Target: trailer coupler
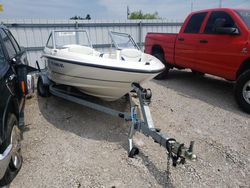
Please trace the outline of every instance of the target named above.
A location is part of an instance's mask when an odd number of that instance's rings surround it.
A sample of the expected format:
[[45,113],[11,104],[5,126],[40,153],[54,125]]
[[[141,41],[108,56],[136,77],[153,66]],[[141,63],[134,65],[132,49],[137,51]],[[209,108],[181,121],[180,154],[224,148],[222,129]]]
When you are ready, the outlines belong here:
[[196,155],[193,153],[194,141],[191,141],[190,146],[186,147],[185,145],[178,142],[175,139],[161,133],[160,134],[160,129],[155,128],[150,111],[149,106],[151,99],[152,94],[150,89],[146,89],[142,88],[139,84],[133,84],[134,92],[130,93],[131,115],[131,122],[129,132],[129,139],[128,137],[129,144],[129,157],[133,157],[135,155],[139,153],[138,148],[134,147],[132,142],[133,136],[136,131],[140,132],[147,136],[152,138],[155,142],[166,148],[168,155],[172,160],[174,167],[178,164],[184,164],[186,159],[192,160],[192,161],[196,159]]

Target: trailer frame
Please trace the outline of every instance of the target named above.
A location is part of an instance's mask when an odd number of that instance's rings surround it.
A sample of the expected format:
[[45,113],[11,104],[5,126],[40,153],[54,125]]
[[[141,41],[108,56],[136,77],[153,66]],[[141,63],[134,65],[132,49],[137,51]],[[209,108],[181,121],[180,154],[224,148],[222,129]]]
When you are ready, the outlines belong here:
[[[92,96],[81,94],[81,96],[73,91],[75,88],[68,86],[64,86],[65,90],[59,87],[64,85],[59,85],[50,80],[47,75],[47,71],[43,71],[39,73],[38,80],[38,84],[37,88],[40,95],[46,98],[50,94],[81,105],[110,115],[124,119],[125,121],[129,123],[128,142],[128,156],[133,158],[135,155],[139,154],[139,149],[135,146],[133,142],[133,138],[136,132],[140,132],[146,136],[151,138],[162,147],[166,148],[168,155],[172,160],[174,166],[185,163],[185,159],[194,160],[196,159],[196,155],[193,152],[194,141],[191,141],[189,147],[187,147],[183,144],[176,141],[175,139],[160,132],[160,129],[155,128],[149,106],[151,102],[152,93],[150,89],[146,89],[142,87],[137,83],[133,83],[132,86],[133,90],[128,93],[130,104],[130,112],[124,112],[116,110],[98,103],[94,101]],[[45,91],[45,96],[40,94]],[[42,88],[44,91],[41,91]]]

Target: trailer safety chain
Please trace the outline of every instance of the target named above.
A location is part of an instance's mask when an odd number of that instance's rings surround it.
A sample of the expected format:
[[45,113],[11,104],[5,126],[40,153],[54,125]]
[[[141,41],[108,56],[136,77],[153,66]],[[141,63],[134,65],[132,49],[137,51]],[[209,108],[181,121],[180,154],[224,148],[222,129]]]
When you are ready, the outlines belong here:
[[170,183],[171,181],[170,174],[171,176],[170,168],[170,164],[171,154],[171,150],[173,149],[170,149],[169,153],[168,151],[167,165],[167,172],[166,170],[167,174],[167,183]]
[[167,150],[168,154],[167,163],[167,172],[166,170],[167,174],[167,183],[170,184],[171,182],[171,177],[170,179],[171,174],[170,169],[170,160],[172,157],[172,148],[173,146],[171,142],[170,144],[170,141],[175,142],[177,141],[173,138],[171,138],[167,140],[166,145]]

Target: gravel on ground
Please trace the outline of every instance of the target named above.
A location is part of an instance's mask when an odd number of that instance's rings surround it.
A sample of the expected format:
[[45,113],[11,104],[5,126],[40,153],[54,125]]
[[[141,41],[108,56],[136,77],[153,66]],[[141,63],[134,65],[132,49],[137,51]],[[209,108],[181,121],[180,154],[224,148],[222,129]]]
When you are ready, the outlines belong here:
[[[168,169],[167,155],[166,150],[155,143],[151,139],[140,134],[135,134],[135,142],[141,151],[135,159],[127,158],[127,148],[128,124],[121,119],[72,103],[56,97],[42,98],[36,95],[27,101],[25,111],[26,125],[23,136],[22,147],[24,162],[21,170],[11,185],[10,188],[21,187],[78,187],[118,187],[233,187],[250,187],[250,126],[249,115],[241,111],[235,102],[233,95],[233,83],[210,76],[198,77],[187,71],[171,71],[167,80],[153,80],[143,86],[152,88],[153,94],[151,110],[156,127],[165,133],[188,145],[190,141],[195,140],[194,150],[198,157],[196,162],[191,162]],[[110,107],[125,110],[129,109],[128,102],[124,98],[106,105]]]

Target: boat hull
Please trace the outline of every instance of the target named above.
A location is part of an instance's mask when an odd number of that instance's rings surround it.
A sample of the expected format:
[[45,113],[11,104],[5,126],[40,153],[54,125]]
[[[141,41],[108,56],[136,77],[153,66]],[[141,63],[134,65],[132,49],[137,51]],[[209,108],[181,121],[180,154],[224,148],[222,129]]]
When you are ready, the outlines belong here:
[[60,59],[45,57],[46,61],[48,65],[48,75],[51,80],[58,84],[62,84],[72,86],[77,88],[82,92],[102,99],[108,101],[113,101],[119,99],[127,93],[132,89],[132,83],[137,83],[142,84],[147,81],[153,78],[162,71],[146,72],[136,70],[136,71],[124,69],[114,69],[111,67],[104,67],[92,66],[83,62],[67,61]]

